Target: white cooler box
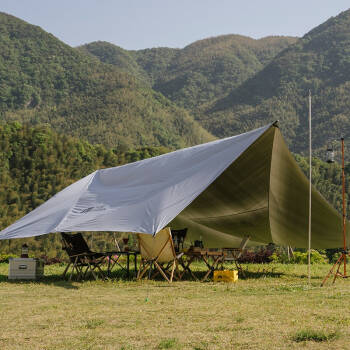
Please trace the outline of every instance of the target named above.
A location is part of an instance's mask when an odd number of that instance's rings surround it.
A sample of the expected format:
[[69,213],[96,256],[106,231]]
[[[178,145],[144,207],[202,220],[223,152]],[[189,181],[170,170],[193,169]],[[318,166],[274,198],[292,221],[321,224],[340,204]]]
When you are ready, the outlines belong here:
[[42,260],[34,258],[10,258],[9,261],[9,272],[8,279],[37,279],[43,276],[44,272],[44,263]]

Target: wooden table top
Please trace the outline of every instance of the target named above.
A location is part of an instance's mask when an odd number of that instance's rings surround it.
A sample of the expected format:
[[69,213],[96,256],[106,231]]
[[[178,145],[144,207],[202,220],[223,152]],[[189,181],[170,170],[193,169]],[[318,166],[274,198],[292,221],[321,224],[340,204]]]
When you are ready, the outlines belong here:
[[226,255],[226,252],[225,252],[221,250],[214,251],[207,249],[204,248],[200,249],[196,249],[194,250],[190,249],[184,252],[185,255],[193,256],[194,255],[201,256],[199,255],[216,256],[221,256]]

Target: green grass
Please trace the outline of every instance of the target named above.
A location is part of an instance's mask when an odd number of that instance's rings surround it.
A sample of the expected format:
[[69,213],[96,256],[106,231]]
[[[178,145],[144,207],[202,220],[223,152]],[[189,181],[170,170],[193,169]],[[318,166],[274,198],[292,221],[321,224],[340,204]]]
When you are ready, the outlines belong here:
[[296,333],[294,337],[293,338],[294,341],[299,342],[309,341],[322,342],[333,340],[339,337],[339,335],[337,331],[331,332],[329,333],[322,330],[318,330],[306,329],[307,330],[302,330]]
[[165,339],[160,342],[158,346],[158,349],[172,349],[176,347],[176,344],[177,342],[175,338],[171,338],[169,339]]
[[[335,285],[328,283],[324,288],[318,287],[331,265],[312,265],[312,287],[307,286],[307,267],[303,265],[249,265],[246,280],[240,279],[236,284],[184,281],[169,284],[163,281],[128,281],[122,278],[111,281],[95,281],[75,282],[63,281],[60,276],[65,266],[45,266],[45,279],[38,281],[7,281],[8,264],[0,264],[0,350],[35,349],[75,349],[122,349],[126,350],[143,349],[299,349],[349,349],[348,340],[350,336],[350,317],[347,309],[350,304],[350,281],[338,279]],[[195,269],[203,271],[203,266],[198,264]]]
[[94,329],[98,327],[103,325],[105,321],[97,319],[92,319],[87,321],[85,321],[87,322],[83,324],[83,328],[92,329]]

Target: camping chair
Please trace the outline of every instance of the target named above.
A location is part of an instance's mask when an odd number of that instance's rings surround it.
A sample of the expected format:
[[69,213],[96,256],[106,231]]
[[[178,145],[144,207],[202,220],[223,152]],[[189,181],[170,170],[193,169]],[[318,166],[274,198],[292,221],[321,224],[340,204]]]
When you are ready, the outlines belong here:
[[154,265],[157,270],[155,272],[160,274],[170,283],[172,282],[174,275],[174,271],[178,269],[178,260],[184,253],[176,254],[171,234],[171,230],[168,226],[160,231],[154,236],[147,234],[137,234],[139,244],[139,248],[141,256],[141,263],[137,278],[138,279],[142,278],[148,270],[148,278],[152,278],[152,271]]
[[178,229],[178,230],[171,229],[171,233],[173,240],[175,251],[176,253],[180,253],[184,249],[183,247],[187,232],[188,229],[186,228],[182,229]]
[[61,233],[62,239],[62,249],[66,251],[69,257],[69,263],[66,268],[62,276],[65,277],[68,270],[72,264],[71,276],[70,274],[69,280],[71,280],[74,270],[77,272],[77,280],[84,279],[88,273],[91,273],[96,281],[99,275],[103,278],[105,278],[104,274],[101,269],[100,265],[104,262],[105,254],[101,253],[92,252],[89,248],[86,242],[81,233],[71,234]]

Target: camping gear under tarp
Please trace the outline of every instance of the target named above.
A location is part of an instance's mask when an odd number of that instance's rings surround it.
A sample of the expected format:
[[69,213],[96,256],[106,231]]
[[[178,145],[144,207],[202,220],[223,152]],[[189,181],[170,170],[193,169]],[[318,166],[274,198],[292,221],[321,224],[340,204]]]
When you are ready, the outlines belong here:
[[175,251],[170,228],[168,227],[161,230],[154,236],[147,234],[137,234],[141,258],[141,263],[137,278],[137,279],[141,279],[148,270],[148,277],[152,278],[152,269],[155,274],[160,273],[168,282],[172,282],[174,277],[175,267],[178,275],[178,266],[180,257],[184,254],[183,253],[177,254]]
[[92,252],[88,246],[84,238],[81,233],[74,234],[74,235],[63,233],[61,233],[62,237],[62,249],[65,250],[69,257],[69,262],[63,273],[63,277],[65,277],[71,265],[71,271],[69,279],[71,281],[74,271],[77,273],[77,280],[83,280],[87,274],[90,274],[97,280],[100,275],[101,278],[105,278],[104,274],[100,267],[100,266],[104,261],[107,256],[103,253]]
[[[308,181],[289,151],[278,128],[273,123],[243,134],[176,151],[156,157],[117,167],[98,170],[64,189],[49,200],[1,232],[0,239],[28,237],[54,232],[89,231],[116,231],[155,234],[168,225],[174,229],[188,227],[188,239],[193,241],[201,235],[206,247],[234,247],[239,245],[242,238],[249,236],[251,244],[272,243],[297,247],[308,247]],[[339,248],[342,244],[340,216],[314,188],[312,194],[312,248]]]

